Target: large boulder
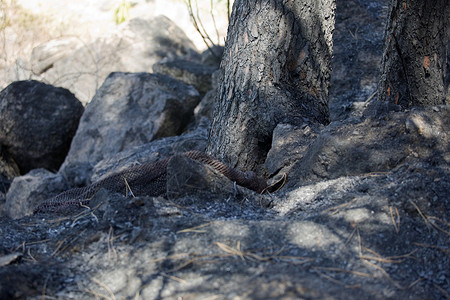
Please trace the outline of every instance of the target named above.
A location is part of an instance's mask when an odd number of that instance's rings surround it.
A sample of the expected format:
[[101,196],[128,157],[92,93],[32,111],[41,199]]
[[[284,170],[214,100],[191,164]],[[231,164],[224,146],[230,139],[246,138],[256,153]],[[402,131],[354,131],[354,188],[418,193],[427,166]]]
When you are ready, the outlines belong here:
[[0,193],[6,193],[10,185],[10,184],[14,178],[15,177],[20,175],[20,171],[17,165],[11,157],[11,155],[7,152],[2,150],[1,143],[0,146]]
[[19,81],[11,84],[0,93],[0,143],[3,150],[9,153],[11,157],[17,164],[22,175],[35,168],[45,168],[51,170],[58,170],[64,159],[69,149],[71,140],[77,129],[79,120],[84,110],[82,104],[66,89],[58,88],[36,81]]
[[45,80],[53,84],[70,89],[83,104],[87,104],[108,75],[112,72],[151,72],[153,65],[164,58],[173,59],[179,57],[190,59],[200,59],[195,46],[179,27],[165,16],[159,16],[148,20],[140,19],[132,19],[124,26],[98,39],[94,42],[78,49],[71,55],[54,62],[52,67],[42,75]]
[[212,80],[211,78],[213,73],[216,69],[212,67],[204,65],[194,62],[182,59],[176,59],[171,61],[163,60],[153,65],[153,70],[155,73],[159,73],[168,75],[185,83],[192,85],[204,96],[208,91],[212,89]]
[[38,46],[33,48],[30,59],[31,68],[33,73],[37,75],[43,73],[49,69],[53,67],[54,63],[72,54],[76,49],[81,47],[83,44],[79,38],[73,37],[66,37],[49,41]]
[[86,184],[91,176],[93,167],[101,160],[114,154],[149,142],[159,138],[181,134],[184,128],[192,118],[194,109],[200,100],[199,93],[192,87],[165,75],[144,73],[112,73],[106,80],[87,107],[81,119],[79,128],[74,138],[68,155],[60,170],[70,183],[77,186]]

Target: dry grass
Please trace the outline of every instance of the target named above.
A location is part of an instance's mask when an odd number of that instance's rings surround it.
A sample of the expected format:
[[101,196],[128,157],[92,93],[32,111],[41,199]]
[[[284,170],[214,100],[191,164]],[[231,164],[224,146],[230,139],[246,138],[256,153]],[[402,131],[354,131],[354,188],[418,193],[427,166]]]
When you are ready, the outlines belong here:
[[339,213],[342,209],[346,208],[352,204],[357,201],[357,198],[352,199],[352,200],[339,205],[331,207],[327,209],[323,210],[322,214],[326,214],[330,213],[332,215]]
[[24,9],[17,4],[15,0],[0,0],[0,47],[2,51],[0,51],[0,67],[10,65],[21,57],[28,57],[34,47],[41,43],[61,36],[64,29],[59,23],[57,27],[57,23],[48,16],[44,15],[37,15],[30,11]]
[[67,237],[62,240],[58,241],[56,245],[57,245],[56,248],[50,256],[51,257],[55,257],[62,254],[64,252],[69,249],[69,247],[73,246],[86,230],[87,229],[85,229],[80,232],[75,232],[67,236]]
[[[425,215],[414,201],[410,200],[409,202],[412,204],[422,218],[425,224],[428,228],[432,228],[435,230],[440,231],[446,234],[446,235],[450,235],[450,230],[440,227],[443,226],[447,228],[450,228],[450,223],[449,223],[438,218],[433,216]],[[437,224],[439,223],[440,225]]]
[[118,259],[118,255],[116,250],[113,244],[115,238],[114,237],[114,231],[112,227],[111,225],[107,236],[108,260],[109,261],[112,259],[116,260]]
[[85,290],[86,292],[95,296],[95,299],[102,299],[115,300],[116,298],[112,290],[105,284],[98,280],[94,278],[92,278],[93,283],[94,282],[105,290],[108,294],[108,295],[103,294],[92,290],[86,289]]
[[[335,278],[320,271],[320,269],[314,268],[313,268],[314,272],[320,276],[332,282],[345,287],[346,288],[360,288],[361,286],[360,284],[350,285],[342,281],[335,279]],[[345,272],[347,270],[337,269],[334,271],[341,271]]]
[[[395,206],[395,211],[394,208],[391,206],[389,207],[391,220],[393,224],[394,228],[397,234],[400,230],[400,215],[398,210]],[[395,217],[394,214],[394,210],[395,212]]]
[[201,228],[204,228],[213,224],[213,222],[209,222],[198,226],[197,226],[185,229],[179,231],[176,233],[206,233],[207,231]]
[[413,242],[414,245],[421,247],[428,248],[437,249],[442,252],[445,253],[449,253],[450,255],[450,249],[449,247],[445,247],[441,246],[427,244],[421,243]]
[[135,196],[127,180],[123,175],[122,178],[124,180],[126,188],[125,195],[125,197],[128,197],[130,194],[134,199],[135,197]]
[[[157,263],[169,260],[176,262],[177,260],[179,264],[170,270],[164,272],[165,275],[179,271],[187,267],[195,264],[198,265],[223,262],[223,259],[230,258],[237,258],[241,260],[246,260],[256,262],[267,262],[274,263],[287,262],[298,265],[304,264],[312,261],[313,259],[308,257],[290,256],[280,255],[284,251],[284,247],[280,247],[279,249],[242,249],[240,241],[236,241],[234,247],[222,242],[215,242],[214,244],[220,251],[216,252],[214,248],[205,249],[216,253],[211,254],[201,254],[198,252],[180,253],[152,260],[151,263]],[[185,232],[197,232],[197,228],[202,228],[211,224],[210,223],[195,227],[191,230],[182,231]],[[180,281],[172,277],[171,279],[178,281]]]

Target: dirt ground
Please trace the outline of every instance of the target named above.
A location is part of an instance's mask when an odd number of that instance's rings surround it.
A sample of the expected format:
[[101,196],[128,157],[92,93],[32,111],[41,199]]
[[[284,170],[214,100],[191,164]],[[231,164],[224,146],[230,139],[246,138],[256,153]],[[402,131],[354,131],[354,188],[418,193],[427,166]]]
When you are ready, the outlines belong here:
[[70,215],[38,215],[14,221],[1,217],[2,250],[0,273],[1,299],[40,298],[59,299],[209,299],[446,299],[449,291],[449,231],[448,212],[450,208],[448,168],[414,163],[404,165],[390,172],[345,177],[320,182],[274,196],[270,208],[260,207],[261,196],[207,199],[205,195],[170,200],[162,198],[128,198],[102,191],[93,198],[92,210],[82,210]]

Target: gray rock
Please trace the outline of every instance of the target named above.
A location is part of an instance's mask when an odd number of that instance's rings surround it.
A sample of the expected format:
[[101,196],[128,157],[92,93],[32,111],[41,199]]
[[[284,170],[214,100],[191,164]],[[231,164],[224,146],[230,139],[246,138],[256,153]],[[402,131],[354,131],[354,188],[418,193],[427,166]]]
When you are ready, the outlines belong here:
[[271,148],[266,159],[265,166],[269,174],[270,175],[274,175],[283,167],[291,165],[297,161],[302,159],[308,147],[315,139],[320,132],[320,126],[315,124],[305,125],[299,127],[288,124],[278,124],[274,130]]
[[144,73],[112,73],[106,80],[87,107],[81,119],[79,128],[74,138],[68,155],[60,170],[70,183],[76,186],[85,185],[91,176],[93,167],[101,160],[120,152],[149,142],[156,139],[180,134],[193,115],[193,111],[199,100],[199,93],[191,86],[187,85],[165,75]]
[[157,63],[153,66],[153,71],[156,73],[166,74],[187,84],[193,85],[203,96],[207,92],[212,89],[211,78],[212,74],[217,69],[190,61],[182,59],[176,59],[174,60],[164,60]]
[[215,100],[217,94],[217,90],[221,79],[222,79],[222,70],[216,70],[212,75],[211,80],[212,78],[212,89],[207,92],[197,106],[194,111],[195,117],[197,122],[203,118],[207,118],[211,120],[213,119],[214,108]]
[[202,99],[195,109],[194,111],[195,117],[196,120],[200,120],[202,118],[206,118],[211,120],[213,119],[214,107],[215,99],[217,91],[218,90],[214,89],[207,92]]
[[201,57],[201,63],[208,66],[218,69],[220,66],[221,60],[223,55],[224,47],[222,46],[215,45],[212,47],[202,52]]
[[79,120],[84,110],[83,106],[68,90],[51,86],[37,81],[19,81],[11,84],[0,93],[0,136],[0,141],[3,150],[8,152],[19,167],[21,174],[25,174],[30,170],[36,168],[45,168],[51,170],[57,170],[62,163],[69,149],[71,140],[78,126]]
[[80,39],[73,37],[67,37],[49,41],[34,48],[33,48],[30,59],[31,67],[34,74],[38,75],[44,72],[53,67],[54,63],[72,54],[75,50],[83,45]]
[[120,28],[116,31],[98,39],[94,42],[78,49],[71,55],[54,62],[53,67],[43,74],[43,78],[50,83],[70,89],[83,104],[87,104],[108,75],[112,72],[150,72],[154,64],[164,58],[186,57],[192,59],[199,56],[194,45],[179,27],[165,16],[159,16],[149,20],[139,19],[131,19],[126,26]]
[[162,138],[143,145],[132,148],[118,153],[102,160],[95,165],[90,182],[96,182],[112,172],[120,171],[139,164],[156,161],[173,155],[177,153],[182,153],[192,150],[205,151],[208,139],[208,134],[210,127],[210,122],[204,118],[203,120],[196,129],[178,136]]
[[32,214],[34,209],[39,202],[56,195],[69,188],[68,184],[60,174],[55,174],[43,169],[34,169],[25,175],[14,178],[12,183],[6,196],[5,210],[7,215],[11,218],[16,219]]
[[369,118],[361,122],[350,120],[343,122],[335,122],[326,127],[308,148],[302,158],[293,164],[283,169],[288,175],[288,187],[293,187],[320,180],[338,178],[344,176],[362,175],[377,172],[386,172],[407,161],[423,160],[438,165],[445,165],[450,163],[450,140],[449,136],[450,128],[450,110],[448,106],[437,106],[428,108],[402,112],[393,112],[380,118]]
[[243,192],[243,188],[239,187],[222,174],[214,169],[213,168],[191,159],[181,154],[182,155],[175,155],[170,161],[167,168],[167,195],[168,199],[171,199],[194,195],[196,196],[203,195],[207,199],[225,199],[235,194]]

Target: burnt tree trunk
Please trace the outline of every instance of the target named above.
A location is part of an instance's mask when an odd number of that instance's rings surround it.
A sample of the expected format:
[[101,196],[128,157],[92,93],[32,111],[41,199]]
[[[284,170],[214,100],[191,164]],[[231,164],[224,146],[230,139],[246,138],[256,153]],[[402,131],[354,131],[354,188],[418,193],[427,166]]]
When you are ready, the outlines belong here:
[[379,89],[379,99],[400,105],[404,108],[412,106],[424,106],[445,104],[445,72],[448,48],[450,4],[449,0],[392,0],[390,4],[386,30],[384,51]]
[[305,0],[301,1],[283,0],[238,0],[234,3],[221,67],[223,76],[218,92],[208,150],[211,154],[235,167],[246,170],[254,170],[261,174],[260,166],[264,161],[267,153],[270,148],[273,130],[278,123],[283,122],[299,124],[305,122],[317,122],[325,124],[329,122],[328,96],[331,68],[332,44],[332,32],[334,28],[334,18],[335,4],[334,0]]

